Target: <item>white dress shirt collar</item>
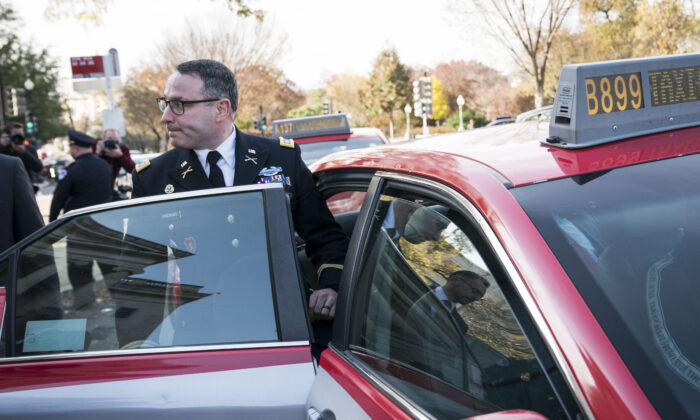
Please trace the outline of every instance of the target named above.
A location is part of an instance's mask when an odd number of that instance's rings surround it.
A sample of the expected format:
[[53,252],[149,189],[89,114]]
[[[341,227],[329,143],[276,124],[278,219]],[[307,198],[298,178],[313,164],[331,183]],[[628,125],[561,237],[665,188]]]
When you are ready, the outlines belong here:
[[[233,127],[233,131],[215,150],[219,152],[223,159],[219,160],[218,165],[221,169],[224,176],[225,186],[232,186],[234,177],[235,165],[235,142],[236,130],[234,125]],[[208,178],[210,171],[207,156],[211,150],[207,149],[194,149],[194,150]]]

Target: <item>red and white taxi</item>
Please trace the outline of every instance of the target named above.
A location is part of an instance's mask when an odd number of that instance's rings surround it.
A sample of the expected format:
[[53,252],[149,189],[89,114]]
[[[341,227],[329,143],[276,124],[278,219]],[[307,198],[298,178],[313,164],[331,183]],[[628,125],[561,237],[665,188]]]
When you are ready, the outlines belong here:
[[278,120],[274,120],[272,128],[272,137],[276,138],[280,136],[293,139],[300,146],[303,161],[308,165],[325,156],[337,152],[372,147],[390,143],[381,130],[369,127],[357,127],[351,128],[346,114],[342,113],[333,114]]
[[[310,353],[314,328],[305,311],[305,283],[299,262],[305,255],[295,245],[287,199],[281,184],[252,185],[131,200],[72,212],[0,255],[0,280],[5,296],[0,355],[0,414],[9,417],[210,417],[344,419],[422,418],[694,418],[700,410],[700,288],[694,279],[700,268],[700,68],[700,54],[567,66],[562,73],[550,122],[517,123],[337,154],[312,164],[319,188],[350,237],[332,339],[317,365]],[[88,305],[78,307],[71,302],[83,289],[95,294]]]

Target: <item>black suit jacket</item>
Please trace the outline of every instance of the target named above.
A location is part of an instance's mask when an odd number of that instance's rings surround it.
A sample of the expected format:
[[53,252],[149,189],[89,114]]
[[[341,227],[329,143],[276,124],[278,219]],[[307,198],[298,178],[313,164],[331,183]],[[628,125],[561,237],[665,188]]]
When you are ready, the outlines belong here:
[[[301,238],[305,240],[307,256],[319,271],[319,288],[332,287],[336,289],[340,281],[341,270],[348,244],[348,239],[334,219],[316,186],[311,173],[304,163],[298,146],[288,147],[281,145],[280,141],[246,134],[236,128],[234,186],[257,183],[259,171],[267,167],[281,167],[283,174],[291,179],[290,194],[294,227]],[[180,192],[204,189],[212,187],[194,150],[175,148],[151,161],[148,166],[135,169],[132,174],[133,187],[132,198],[175,192]]]
[[67,169],[67,174],[58,184],[54,192],[50,210],[49,220],[53,222],[59,215],[62,208],[66,212],[80,208],[112,201],[112,171],[110,165],[96,155],[90,153],[79,156]]
[[0,154],[0,201],[4,204],[0,205],[0,253],[44,225],[43,219],[36,202],[33,189],[23,164],[19,158]]
[[16,153],[10,144],[6,146],[1,148],[0,152],[7,155],[19,157],[24,165],[25,169],[30,176],[31,180],[31,172],[40,173],[43,169],[43,165],[34,146],[30,145],[25,145],[25,152],[21,154]]

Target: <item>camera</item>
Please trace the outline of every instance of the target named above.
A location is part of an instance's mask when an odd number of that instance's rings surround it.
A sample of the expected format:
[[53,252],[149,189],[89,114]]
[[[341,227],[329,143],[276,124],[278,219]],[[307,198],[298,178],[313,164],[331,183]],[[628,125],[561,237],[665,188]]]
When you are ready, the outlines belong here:
[[104,143],[105,148],[114,150],[117,149],[118,145],[117,141],[111,138],[109,138],[105,140]]
[[19,133],[16,133],[11,135],[11,142],[16,145],[24,145],[25,139],[24,135],[23,135]]

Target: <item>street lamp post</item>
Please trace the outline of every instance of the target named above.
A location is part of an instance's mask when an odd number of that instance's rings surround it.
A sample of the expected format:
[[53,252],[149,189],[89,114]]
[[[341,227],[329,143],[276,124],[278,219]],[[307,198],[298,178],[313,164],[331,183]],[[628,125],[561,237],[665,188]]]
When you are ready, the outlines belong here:
[[463,120],[462,108],[465,103],[465,101],[462,95],[459,95],[456,101],[458,105],[459,109],[459,126],[458,131],[464,131]]
[[410,114],[412,110],[412,108],[410,104],[406,104],[404,108],[404,110],[406,114],[406,130],[404,138],[406,140],[410,139]]
[[[30,121],[33,125],[32,110],[32,96],[31,96],[33,88],[35,87],[34,83],[30,78],[24,81],[24,86],[26,90],[27,107],[25,113],[25,124],[30,123]],[[34,132],[28,132],[29,137],[33,139],[34,137]],[[29,127],[29,125],[26,126]]]

